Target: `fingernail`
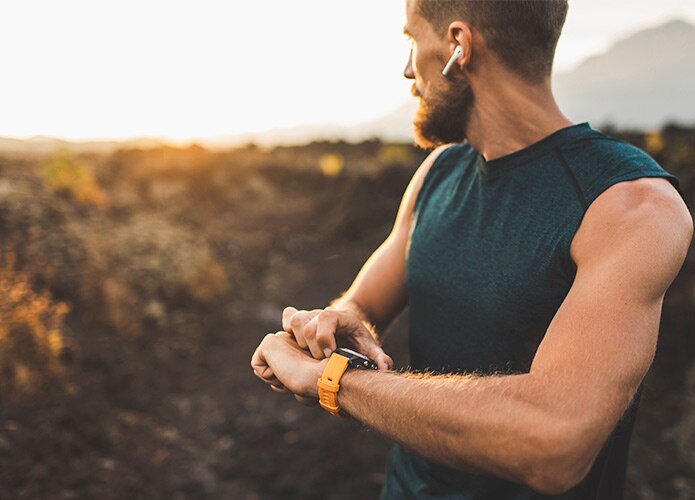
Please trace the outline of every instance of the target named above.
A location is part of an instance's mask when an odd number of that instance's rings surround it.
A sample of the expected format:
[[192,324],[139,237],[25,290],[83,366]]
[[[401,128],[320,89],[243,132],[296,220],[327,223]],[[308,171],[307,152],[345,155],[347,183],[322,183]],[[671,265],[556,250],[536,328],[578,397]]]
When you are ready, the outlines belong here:
[[328,348],[327,347],[324,351],[325,357],[328,358],[331,356],[332,352],[332,350]]

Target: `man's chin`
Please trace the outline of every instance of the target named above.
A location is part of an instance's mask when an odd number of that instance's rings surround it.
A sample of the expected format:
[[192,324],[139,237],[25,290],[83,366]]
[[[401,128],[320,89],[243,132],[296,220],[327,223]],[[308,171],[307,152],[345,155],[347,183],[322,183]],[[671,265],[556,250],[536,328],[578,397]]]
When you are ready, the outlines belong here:
[[415,145],[424,150],[429,150],[438,147],[439,143],[436,137],[433,137],[425,131],[429,128],[427,125],[427,118],[429,114],[429,109],[426,103],[421,96],[416,96],[418,100],[418,106],[413,121],[413,137]]
[[416,146],[424,150],[431,150],[436,148],[443,144],[438,138],[430,136],[426,136],[421,129],[418,124],[414,122],[413,125],[413,139]]
[[422,149],[427,150],[431,150],[445,144],[461,142],[465,139],[464,134],[458,130],[453,130],[452,124],[443,125],[435,123],[431,116],[421,113],[419,109],[413,121],[413,137],[415,145]]
[[433,100],[428,101],[418,96],[418,107],[413,120],[413,134],[415,144],[422,149],[429,150],[445,144],[464,142],[466,136],[465,131],[472,106],[472,94],[446,98],[434,95]]

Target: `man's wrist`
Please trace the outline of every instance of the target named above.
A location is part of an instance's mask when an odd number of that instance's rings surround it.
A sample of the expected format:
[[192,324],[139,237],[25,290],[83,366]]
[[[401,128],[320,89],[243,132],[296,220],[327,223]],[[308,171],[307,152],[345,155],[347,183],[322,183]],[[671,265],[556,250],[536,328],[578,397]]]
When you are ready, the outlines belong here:
[[355,397],[359,397],[359,387],[363,386],[367,386],[374,381],[373,377],[380,376],[384,372],[373,370],[365,370],[352,368],[347,370],[342,377],[340,383],[340,389],[337,394],[337,402],[342,411],[347,414],[354,417],[350,410],[354,409]]
[[318,399],[318,392],[317,381],[322,375],[328,362],[328,358],[325,358],[317,363],[313,364],[311,369],[311,373],[309,377],[310,381],[307,391],[310,396]]
[[[334,400],[329,404],[339,407],[341,412],[345,413],[345,409],[341,402],[341,395],[344,395],[347,388],[351,387],[368,386],[373,379],[368,377],[379,372],[374,369],[366,369],[356,366],[352,367],[348,365],[345,370],[337,376],[336,370],[333,370],[334,384],[337,382],[338,389],[335,393]],[[329,359],[325,359],[322,364],[323,370],[319,378],[323,379]],[[318,378],[317,380],[317,395],[318,393]]]

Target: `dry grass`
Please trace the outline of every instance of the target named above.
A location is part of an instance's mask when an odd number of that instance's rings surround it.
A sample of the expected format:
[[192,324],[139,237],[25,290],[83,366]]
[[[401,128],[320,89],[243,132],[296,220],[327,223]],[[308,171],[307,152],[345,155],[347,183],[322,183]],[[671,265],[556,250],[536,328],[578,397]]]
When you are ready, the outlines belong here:
[[3,400],[35,395],[48,387],[55,387],[55,383],[60,380],[62,373],[60,358],[64,345],[62,330],[64,319],[70,308],[63,302],[54,302],[48,292],[37,292],[31,288],[28,278],[25,274],[14,270],[16,257],[13,252],[4,252],[0,265],[0,295],[3,299],[0,303],[0,391]]

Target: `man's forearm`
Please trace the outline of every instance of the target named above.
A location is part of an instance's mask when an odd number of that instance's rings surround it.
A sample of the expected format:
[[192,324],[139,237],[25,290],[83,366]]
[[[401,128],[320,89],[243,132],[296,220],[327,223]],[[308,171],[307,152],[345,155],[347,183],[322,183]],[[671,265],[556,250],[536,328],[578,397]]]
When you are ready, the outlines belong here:
[[489,474],[528,484],[546,472],[539,470],[559,451],[551,449],[553,432],[560,427],[544,406],[542,390],[530,374],[481,377],[466,375],[445,375],[435,376],[350,370],[342,377],[339,398],[340,407],[357,420],[387,437],[428,458],[455,468],[479,474]]

